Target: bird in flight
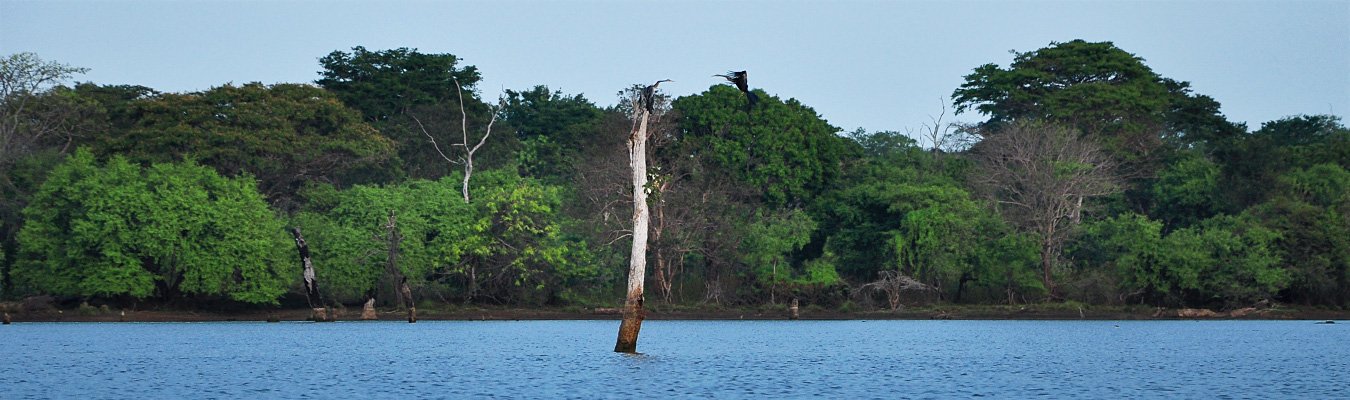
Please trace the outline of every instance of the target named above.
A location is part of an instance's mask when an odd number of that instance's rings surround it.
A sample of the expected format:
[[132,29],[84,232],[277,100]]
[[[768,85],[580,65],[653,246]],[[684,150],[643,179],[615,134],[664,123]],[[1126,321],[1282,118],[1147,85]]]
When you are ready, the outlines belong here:
[[712,76],[725,78],[734,85],[747,96],[748,102],[747,110],[755,104],[758,100],[757,96],[749,88],[747,78],[747,71],[730,71],[722,75],[714,75]]

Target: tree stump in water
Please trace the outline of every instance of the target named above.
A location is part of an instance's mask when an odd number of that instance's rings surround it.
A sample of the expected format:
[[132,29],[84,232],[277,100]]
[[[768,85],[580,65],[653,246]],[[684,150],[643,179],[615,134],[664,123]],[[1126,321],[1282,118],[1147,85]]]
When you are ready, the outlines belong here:
[[799,319],[799,299],[793,298],[790,304],[789,308],[790,312],[789,319],[794,320]]
[[[648,120],[650,112],[641,106],[644,101],[641,95],[633,98],[633,104],[637,119],[628,139],[629,161],[632,179],[633,213],[632,243],[630,255],[627,288],[622,318],[614,352],[635,353],[642,321],[645,317],[643,300],[650,216],[650,212],[647,202],[647,153],[646,148]],[[648,87],[647,92],[652,94],[659,83]]]
[[375,299],[371,298],[365,302],[361,316],[361,320],[377,320],[378,316],[374,307]]
[[323,322],[328,321],[328,313],[326,309],[327,308],[317,307],[312,309],[310,320],[314,322]]
[[635,300],[625,301],[618,339],[616,343],[615,352],[632,353],[636,353],[636,345],[642,322],[645,317],[645,311],[643,308],[643,299],[639,297]]

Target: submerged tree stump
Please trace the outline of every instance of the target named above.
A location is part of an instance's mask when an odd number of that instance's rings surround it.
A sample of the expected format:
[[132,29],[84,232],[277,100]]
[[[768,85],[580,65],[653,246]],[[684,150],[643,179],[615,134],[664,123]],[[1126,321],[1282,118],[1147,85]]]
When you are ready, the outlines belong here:
[[310,320],[314,322],[331,322],[335,321],[336,316],[333,312],[326,307],[319,307],[315,308],[312,308],[312,312]]
[[[645,99],[637,97],[633,105],[638,118],[628,140],[629,160],[632,179],[633,218],[632,241],[627,286],[627,293],[623,309],[623,315],[614,352],[636,353],[636,347],[642,321],[645,317],[643,307],[643,302],[648,233],[650,217],[647,201],[647,155],[646,146],[649,111],[640,105]],[[649,92],[654,92],[656,85],[651,85]]]
[[378,320],[378,315],[374,306],[375,300],[374,298],[369,298],[364,304],[361,316],[361,320]]

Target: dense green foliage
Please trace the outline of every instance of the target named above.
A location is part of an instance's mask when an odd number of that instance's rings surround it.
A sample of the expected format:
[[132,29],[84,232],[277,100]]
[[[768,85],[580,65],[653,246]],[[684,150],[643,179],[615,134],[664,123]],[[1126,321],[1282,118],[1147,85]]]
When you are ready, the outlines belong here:
[[[1350,130],[1335,116],[1292,116],[1249,129],[1224,119],[1218,102],[1150,69],[1141,58],[1109,43],[1074,40],[1015,55],[1009,66],[978,65],[951,97],[957,110],[984,119],[958,132],[981,140],[970,147],[927,149],[897,131],[842,133],[806,104],[756,88],[757,104],[729,84],[672,100],[658,92],[651,120],[649,302],[718,306],[755,306],[798,299],[809,305],[847,309],[896,307],[928,303],[1023,303],[1043,301],[1231,309],[1274,301],[1343,308],[1350,304]],[[476,89],[480,73],[451,54],[424,54],[408,48],[373,51],[358,47],[323,56],[317,84],[227,85],[196,93],[162,93],[137,85],[58,84],[79,69],[64,66],[35,89],[5,96],[2,111],[22,118],[5,133],[24,140],[0,157],[0,297],[11,299],[36,294],[98,302],[296,304],[303,295],[292,227],[304,232],[326,302],[354,303],[372,297],[394,306],[395,276],[405,276],[418,301],[531,306],[614,306],[622,297],[631,225],[626,139],[632,126],[630,104],[601,108],[589,99],[541,86],[506,91],[491,106]],[[490,121],[494,131],[474,158],[470,203],[460,197],[465,149],[484,135]]]
[[335,94],[342,102],[359,111],[372,121],[382,121],[403,113],[415,106],[439,103],[457,99],[456,80],[464,91],[472,92],[481,77],[474,66],[457,68],[458,58],[450,54],[423,54],[414,49],[404,48],[370,52],[362,46],[356,46],[350,53],[335,51],[320,59],[322,78],[315,83]]
[[[163,94],[131,102],[130,108],[136,119],[130,125],[91,139],[100,155],[121,155],[135,162],[167,162],[189,158],[232,177],[246,172],[259,179],[259,188],[272,204],[292,210],[299,201],[294,194],[306,182],[314,181],[341,184],[357,183],[394,176],[394,166],[386,162],[393,157],[393,144],[329,92],[309,85],[283,84],[268,86],[255,83],[241,86],[224,85],[204,92],[184,94]],[[110,101],[115,106],[124,99]]]
[[80,150],[54,169],[23,213],[27,222],[19,233],[20,259],[13,272],[17,285],[41,292],[65,295],[172,299],[178,296],[224,296],[248,303],[274,303],[287,289],[297,265],[284,258],[287,243],[281,226],[255,189],[255,181],[249,177],[223,178],[212,169],[189,162],[181,164],[156,164],[144,169],[119,156],[99,164],[89,152]]
[[587,243],[566,236],[560,228],[560,188],[517,176],[511,171],[498,170],[486,172],[475,182],[479,196],[472,204],[459,201],[459,179],[453,176],[434,182],[416,180],[388,186],[359,186],[339,192],[329,188],[315,188],[315,207],[295,216],[295,224],[303,229],[312,248],[319,279],[327,285],[329,293],[341,300],[352,301],[378,286],[389,254],[388,227],[390,214],[394,215],[399,236],[397,266],[411,282],[443,299],[553,305],[567,298],[587,293],[587,288],[602,272],[590,262]]

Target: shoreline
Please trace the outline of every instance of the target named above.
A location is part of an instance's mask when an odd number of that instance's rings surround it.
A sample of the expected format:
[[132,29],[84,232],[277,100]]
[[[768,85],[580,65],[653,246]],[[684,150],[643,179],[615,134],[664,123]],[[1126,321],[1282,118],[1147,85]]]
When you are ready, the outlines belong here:
[[[1100,320],[1297,320],[1320,321],[1350,320],[1350,311],[1313,309],[1269,309],[1245,312],[1219,313],[1208,310],[1178,309],[1066,309],[1062,308],[963,306],[901,309],[894,311],[866,311],[850,312],[819,310],[802,310],[799,321],[896,320]],[[94,312],[76,309],[33,312],[10,312],[12,323],[39,322],[228,322],[309,321],[310,309],[255,310],[234,312],[221,312],[170,310],[125,310]],[[471,308],[442,310],[418,310],[418,321],[507,321],[530,320],[620,320],[621,316],[613,309],[602,308],[578,310],[548,309]],[[738,320],[789,320],[786,310],[747,309],[743,310],[656,310],[648,310],[646,321],[679,320],[733,321]],[[401,310],[379,310],[377,321],[406,321],[406,312]],[[360,321],[360,309],[338,309],[337,321]]]

